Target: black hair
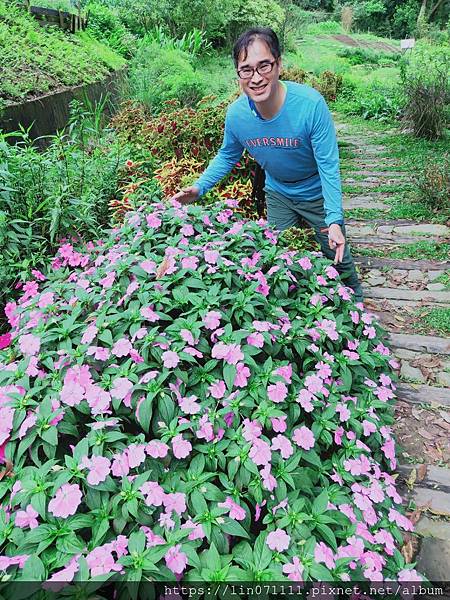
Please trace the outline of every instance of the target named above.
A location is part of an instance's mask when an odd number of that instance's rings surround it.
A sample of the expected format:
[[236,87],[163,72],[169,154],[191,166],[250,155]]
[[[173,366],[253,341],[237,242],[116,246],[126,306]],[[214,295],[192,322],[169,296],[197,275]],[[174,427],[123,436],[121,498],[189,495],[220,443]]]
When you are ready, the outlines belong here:
[[265,42],[269,48],[274,58],[278,60],[281,55],[280,44],[277,35],[271,28],[263,27],[254,27],[241,34],[235,43],[233,49],[233,57],[236,68],[237,66],[242,52],[243,54],[243,59],[247,58],[248,48],[257,38]]

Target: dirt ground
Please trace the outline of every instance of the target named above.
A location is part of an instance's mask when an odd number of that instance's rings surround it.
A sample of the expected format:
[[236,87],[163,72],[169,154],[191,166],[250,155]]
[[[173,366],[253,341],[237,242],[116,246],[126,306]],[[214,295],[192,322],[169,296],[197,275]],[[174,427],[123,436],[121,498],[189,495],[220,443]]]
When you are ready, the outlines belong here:
[[391,52],[396,53],[401,50],[396,47],[384,42],[374,41],[368,41],[356,40],[348,35],[338,34],[330,36],[334,39],[348,46],[355,47],[362,47],[381,50],[387,52]]

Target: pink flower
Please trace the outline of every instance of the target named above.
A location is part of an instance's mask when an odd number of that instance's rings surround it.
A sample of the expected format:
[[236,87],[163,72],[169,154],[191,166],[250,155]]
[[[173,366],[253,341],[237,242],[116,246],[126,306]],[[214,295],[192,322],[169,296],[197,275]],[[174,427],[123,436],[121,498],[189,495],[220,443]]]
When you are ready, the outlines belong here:
[[130,468],[134,468],[141,465],[145,461],[146,457],[145,455],[146,445],[144,444],[137,444],[133,443],[128,447],[126,451],[128,459],[128,463]]
[[281,552],[288,549],[290,542],[291,538],[283,529],[277,528],[276,530],[269,533],[266,539],[266,543],[271,550]]
[[283,416],[278,418],[276,417],[271,418],[271,423],[274,431],[277,432],[283,433],[285,432],[287,428],[286,421],[287,420],[287,416]]
[[322,542],[318,542],[320,543],[316,544],[314,555],[316,562],[320,563],[324,563],[328,569],[334,568],[335,564],[333,551],[327,546]]
[[346,405],[342,403],[338,403],[336,406],[336,411],[339,415],[341,423],[342,422],[347,422],[351,415],[350,411]]
[[414,582],[423,581],[423,579],[418,572],[414,569],[401,569],[403,570],[399,571],[397,576],[399,582]]
[[204,316],[203,321],[203,323],[207,329],[213,330],[218,328],[220,324],[220,321],[222,316],[220,312],[216,311],[210,311]]
[[233,501],[231,497],[227,497],[225,501],[226,502],[218,503],[218,507],[225,508],[229,509],[229,517],[238,521],[245,519],[246,513],[244,509],[240,505]]
[[113,475],[117,477],[124,476],[128,475],[130,468],[129,462],[128,461],[128,457],[126,453],[118,454],[113,456],[113,461],[111,469]]
[[298,262],[302,269],[307,270],[313,269],[312,268],[312,264],[309,258],[307,257],[302,257]]
[[206,537],[203,529],[201,524],[193,522],[190,518],[185,523],[181,525],[180,529],[192,528],[192,530],[188,536],[188,540],[193,541],[197,539],[202,539]]
[[258,348],[262,348],[264,345],[264,339],[261,333],[251,333],[246,339],[247,343]]
[[247,386],[247,381],[251,374],[249,368],[243,363],[239,362],[236,366],[236,376],[233,384],[235,387],[239,387],[243,388]]
[[145,498],[145,504],[148,506],[161,506],[165,497],[165,493],[162,487],[156,482],[152,481],[148,481],[143,484],[139,489]]
[[81,555],[79,554],[74,556],[66,566],[62,569],[54,573],[43,586],[44,589],[48,589],[53,592],[58,592],[68,583],[72,581],[79,568],[78,560]]
[[155,229],[159,228],[161,224],[161,220],[158,216],[153,213],[151,213],[146,216],[146,221],[149,228],[155,228]]
[[269,399],[276,403],[283,402],[286,397],[288,393],[288,389],[284,382],[277,382],[276,383],[268,386],[267,392]]
[[261,436],[262,430],[262,425],[257,421],[253,421],[247,418],[243,422],[243,429],[242,434],[244,438],[247,442],[252,442]]
[[140,313],[142,317],[143,317],[148,321],[152,322],[156,322],[161,319],[160,318],[154,310],[153,310],[151,306],[146,306],[148,307],[143,307],[140,309]]
[[166,509],[166,512],[170,514],[174,511],[180,516],[186,511],[186,497],[184,493],[178,492],[167,494],[163,500],[163,503]]
[[154,458],[163,458],[167,455],[169,448],[166,443],[156,440],[151,440],[147,445],[145,449],[148,455]]
[[146,273],[151,274],[152,274],[156,272],[156,268],[157,266],[155,262],[149,259],[143,260],[139,265]]
[[180,361],[180,359],[177,353],[172,351],[166,350],[168,351],[163,352],[162,356],[163,362],[165,368],[175,368],[178,364]]
[[277,482],[275,478],[271,473],[271,469],[270,464],[266,464],[260,472],[260,473],[263,480],[263,487],[269,491],[273,491],[277,486]]
[[315,438],[313,433],[307,426],[303,426],[295,430],[292,436],[293,441],[299,446],[304,449],[307,450],[311,449],[315,443]]
[[192,256],[188,256],[190,257],[186,257],[182,258],[181,262],[182,268],[196,270],[198,266],[199,261],[198,257]]
[[127,356],[130,352],[132,350],[132,346],[130,342],[130,341],[125,338],[120,338],[114,345],[111,351],[115,356],[120,357]]
[[116,379],[115,378],[113,387],[110,392],[112,397],[123,400],[127,395],[133,388],[133,383],[128,379],[124,377],[120,377]]
[[86,391],[86,399],[91,409],[92,415],[97,415],[110,412],[109,408],[111,403],[111,394],[100,387],[100,386],[94,384],[87,386]]
[[259,439],[255,439],[249,453],[249,458],[257,465],[266,465],[270,463],[271,457],[271,452],[269,444],[263,440]]
[[91,343],[95,338],[98,332],[98,328],[94,325],[90,325],[86,330],[81,339],[81,343],[84,344],[91,344]]
[[287,574],[289,579],[293,581],[303,581],[302,576],[304,568],[298,557],[294,556],[291,563],[284,564],[282,569],[283,573]]
[[71,515],[75,514],[82,499],[82,493],[78,485],[79,484],[70,484],[66,483],[58,489],[54,498],[49,502],[48,507],[49,512],[53,514],[56,517],[66,518]]
[[327,276],[331,279],[335,279],[337,278],[339,274],[337,270],[332,266],[331,265],[327,267],[326,267],[325,271]]
[[214,358],[223,359],[226,363],[236,365],[240,361],[244,359],[244,355],[241,350],[241,347],[237,344],[225,344],[221,342],[217,342],[213,347],[211,355]]
[[184,440],[181,434],[179,434],[172,439],[172,447],[173,453],[176,458],[181,459],[187,457],[190,453],[192,449],[192,445],[188,440]]
[[218,252],[213,250],[206,250],[204,253],[204,258],[207,263],[212,264],[217,264],[217,261],[219,257],[220,256]]
[[0,350],[2,350],[6,348],[10,345],[12,339],[10,333],[5,333],[7,334],[0,335]]
[[280,367],[275,370],[275,374],[279,375],[284,378],[284,379],[287,384],[291,384],[292,370],[292,366],[293,365],[289,364],[288,365]]
[[37,528],[39,524],[37,518],[35,518],[39,516],[37,512],[32,506],[33,505],[29,504],[24,511],[17,511],[15,518],[15,525],[22,528],[28,528],[32,529]]
[[103,456],[97,455],[99,456],[94,456],[89,460],[85,461],[85,465],[88,467],[89,471],[87,478],[87,482],[91,485],[97,485],[102,482],[105,481],[110,472],[111,468],[111,463],[109,459]]
[[34,413],[30,413],[23,421],[19,430],[19,438],[22,439],[30,428],[34,426],[37,420],[37,415]]
[[302,407],[305,411],[306,412],[312,412],[314,409],[312,402],[312,400],[316,399],[313,394],[309,391],[305,389],[302,389],[299,394],[296,400],[298,402],[299,402]]
[[111,549],[107,545],[94,548],[86,557],[86,561],[90,571],[91,577],[110,573],[112,571],[120,571],[123,567],[116,563],[112,555]]
[[194,395],[189,396],[181,398],[179,402],[180,407],[182,411],[186,414],[192,414],[190,415],[198,414],[201,410],[201,406],[197,402],[198,398]]
[[280,450],[281,456],[285,459],[289,458],[294,452],[292,445],[288,438],[282,435],[276,435],[272,440],[272,450]]
[[211,395],[212,396],[217,399],[221,399],[225,395],[226,387],[224,380],[220,380],[215,382],[208,387],[208,390]]
[[173,547],[169,549],[165,555],[166,566],[176,575],[182,574],[187,564],[188,558],[186,554],[181,551],[181,544],[178,544]]
[[30,356],[35,355],[39,353],[40,347],[40,338],[31,334],[28,334],[20,336],[19,341],[19,345],[21,352],[25,355]]

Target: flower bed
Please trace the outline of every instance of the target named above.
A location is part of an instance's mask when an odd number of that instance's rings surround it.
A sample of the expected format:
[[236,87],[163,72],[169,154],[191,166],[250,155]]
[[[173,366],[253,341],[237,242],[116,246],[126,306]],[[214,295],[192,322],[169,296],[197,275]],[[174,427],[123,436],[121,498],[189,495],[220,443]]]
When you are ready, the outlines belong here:
[[389,471],[396,467],[391,429],[394,387],[389,374],[393,362],[374,318],[354,303],[330,262],[316,254],[298,254],[278,247],[276,233],[263,222],[239,221],[228,203],[209,208],[153,205],[134,214],[105,241],[78,251],[68,244],[61,247],[48,273],[26,284],[21,301],[6,306],[12,336],[1,353],[0,445],[9,474],[0,482],[0,566],[14,579],[66,581],[118,576],[126,580],[279,581],[356,581],[388,578],[411,581],[417,575],[396,547],[411,524],[399,508],[401,501]]

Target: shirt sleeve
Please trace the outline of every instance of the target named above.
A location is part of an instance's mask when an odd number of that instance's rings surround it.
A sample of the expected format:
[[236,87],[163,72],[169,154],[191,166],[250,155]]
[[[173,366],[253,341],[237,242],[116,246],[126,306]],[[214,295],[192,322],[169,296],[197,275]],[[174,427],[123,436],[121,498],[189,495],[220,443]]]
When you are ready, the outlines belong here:
[[324,199],[325,221],[328,226],[333,223],[343,223],[344,219],[342,201],[342,194],[339,167],[339,156],[336,135],[334,125],[331,114],[326,104],[325,100],[321,98],[316,107],[314,113],[311,135],[311,142],[321,181],[323,195]]
[[233,132],[230,124],[231,118],[228,110],[226,117],[224,136],[222,145],[217,154],[197,181],[193,185],[199,188],[199,195],[201,196],[214,186],[222,178],[229,173],[242,156],[244,148]]

